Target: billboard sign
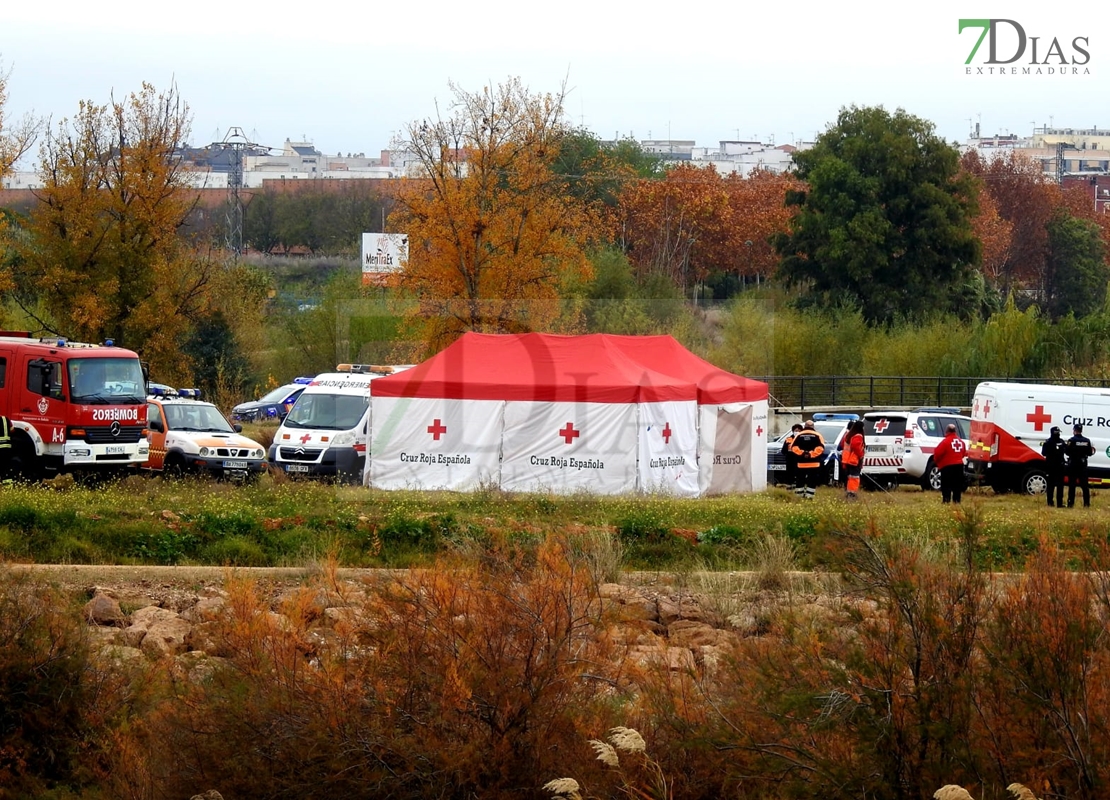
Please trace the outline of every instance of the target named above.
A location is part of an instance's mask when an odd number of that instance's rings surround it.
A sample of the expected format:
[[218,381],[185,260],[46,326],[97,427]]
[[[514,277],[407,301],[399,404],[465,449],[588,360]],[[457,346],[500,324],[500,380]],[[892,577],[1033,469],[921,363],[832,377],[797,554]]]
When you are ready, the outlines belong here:
[[408,234],[362,233],[361,262],[364,283],[375,283],[385,276],[402,270],[407,262],[408,254]]

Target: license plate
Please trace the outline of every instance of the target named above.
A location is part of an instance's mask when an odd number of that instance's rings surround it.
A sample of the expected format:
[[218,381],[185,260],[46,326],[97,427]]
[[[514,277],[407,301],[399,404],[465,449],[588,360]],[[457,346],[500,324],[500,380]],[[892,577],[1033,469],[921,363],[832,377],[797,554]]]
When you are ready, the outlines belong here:
[[105,447],[105,454],[123,454],[126,452],[126,448],[121,445],[114,445]]
[[785,464],[769,464],[769,470],[774,471],[785,471]]
[[865,448],[867,452],[887,452],[888,448],[884,445],[869,445]]
[[289,464],[285,466],[286,471],[289,472],[308,473],[310,470],[309,466],[300,464]]
[[248,469],[248,462],[244,461],[224,461],[222,466],[226,469]]

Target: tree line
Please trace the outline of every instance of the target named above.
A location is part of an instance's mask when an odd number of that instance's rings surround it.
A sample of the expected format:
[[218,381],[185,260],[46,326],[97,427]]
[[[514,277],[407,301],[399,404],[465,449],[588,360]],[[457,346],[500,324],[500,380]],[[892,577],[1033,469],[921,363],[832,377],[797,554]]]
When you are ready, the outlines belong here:
[[[401,179],[247,192],[243,239],[263,260],[238,261],[225,251],[219,213],[198,210],[179,156],[189,137],[190,111],[175,88],[160,92],[148,84],[122,100],[81,103],[75,116],[43,131],[31,119],[12,124],[0,116],[0,167],[6,170],[40,133],[39,171],[46,185],[26,211],[7,210],[0,278],[9,323],[97,342],[106,338],[139,349],[167,382],[203,379],[242,390],[283,363],[294,344],[283,330],[319,302],[283,303],[282,275],[267,258],[292,254],[345,258],[350,274],[337,282],[355,298],[376,292],[350,282],[361,233],[382,229],[410,234],[410,259],[379,295],[395,303],[396,324],[369,326],[397,337],[394,357],[408,361],[436,351],[464,331],[672,331],[696,341],[700,326],[689,304],[732,297],[747,288],[810,316],[858,313],[866,326],[917,324],[943,313],[964,321],[987,320],[1011,299],[1020,312],[1034,307],[1047,322],[1101,315],[1107,301],[1109,223],[1081,192],[1064,190],[1018,151],[988,161],[943,141],[929,122],[896,109],[846,107],[811,149],[794,153],[795,171],[780,175],[761,170],[744,177],[689,163],[666,167],[632,140],[608,142],[565,121],[565,90],[540,95],[511,79],[472,93],[452,84],[452,101],[440,112],[407,125],[400,148],[417,168]],[[311,362],[319,371],[334,359],[316,348]]]

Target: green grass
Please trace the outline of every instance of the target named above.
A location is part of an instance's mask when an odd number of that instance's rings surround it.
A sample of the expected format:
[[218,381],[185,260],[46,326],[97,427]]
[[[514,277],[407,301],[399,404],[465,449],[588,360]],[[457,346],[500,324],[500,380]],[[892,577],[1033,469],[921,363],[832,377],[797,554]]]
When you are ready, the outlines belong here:
[[796,550],[799,569],[811,569],[824,564],[824,531],[873,526],[885,536],[914,535],[944,546],[957,540],[959,514],[975,509],[981,519],[976,559],[989,569],[1019,569],[1042,537],[1056,544],[1075,565],[1110,541],[1110,495],[1096,493],[1092,509],[1048,509],[1041,498],[971,491],[962,507],[942,506],[937,495],[906,487],[894,493],[864,493],[859,503],[845,504],[838,489],[820,489],[816,500],[807,503],[778,488],[754,495],[693,499],[640,496],[625,497],[512,495],[490,490],[466,494],[375,491],[303,481],[276,481],[266,476],[252,485],[131,477],[122,482],[60,491],[41,486],[5,485],[0,493],[0,559],[18,562],[273,566],[304,566],[334,553],[342,566],[409,566],[426,562],[438,552],[463,544],[526,546],[548,535],[610,536],[619,544],[625,568],[680,568],[694,561],[735,568],[770,535],[788,541]]

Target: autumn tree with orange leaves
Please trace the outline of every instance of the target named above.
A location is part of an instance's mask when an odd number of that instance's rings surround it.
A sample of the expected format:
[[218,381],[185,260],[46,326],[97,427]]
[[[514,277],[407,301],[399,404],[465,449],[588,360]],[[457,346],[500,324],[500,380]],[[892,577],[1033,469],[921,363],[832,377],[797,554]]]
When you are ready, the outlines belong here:
[[436,352],[465,331],[516,332],[557,327],[562,310],[561,298],[592,275],[586,251],[599,232],[598,216],[590,206],[574,200],[568,190],[568,179],[553,170],[566,129],[563,118],[564,93],[533,95],[516,78],[471,94],[452,84],[451,113],[411,123],[399,148],[416,162],[416,174],[403,180],[397,194],[397,209],[389,218],[389,228],[409,234],[410,253],[401,278],[402,291],[417,301],[411,319],[428,352]]
[[772,234],[785,230],[792,211],[783,203],[787,190],[797,182],[792,176],[760,171],[745,179],[737,175],[723,176],[711,165],[699,167],[685,163],[667,170],[662,180],[640,180],[629,183],[622,194],[614,222],[615,233],[623,243],[638,274],[664,274],[684,289],[701,282],[713,271],[748,277],[768,277],[778,262],[769,240]]
[[179,154],[189,133],[189,110],[175,88],[162,92],[145,83],[140,91],[103,105],[83,100],[75,117],[59,123],[42,144],[39,170],[45,184],[16,244],[20,265],[15,296],[27,312],[38,320],[43,329],[86,341],[115,340],[117,344],[139,349],[163,380],[190,380],[188,361],[181,356],[181,341],[188,336],[192,321],[207,310],[224,267],[195,250],[181,233],[195,202]]

